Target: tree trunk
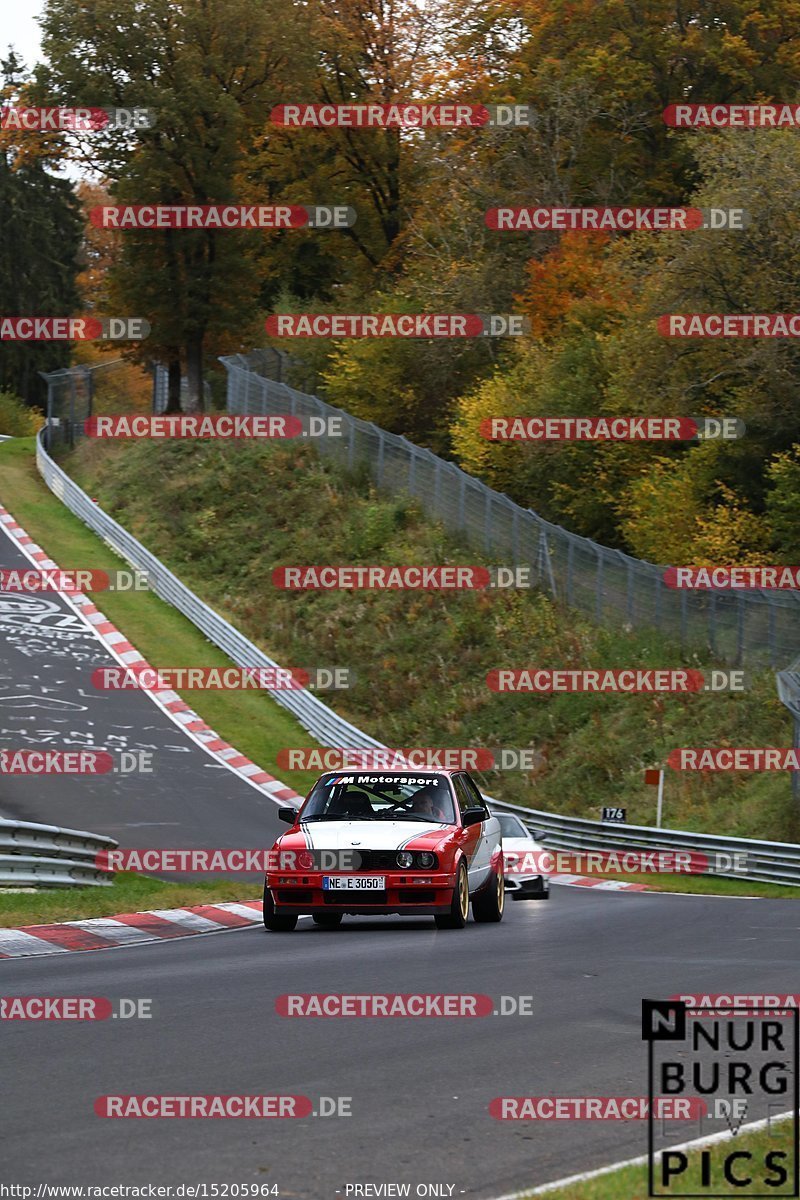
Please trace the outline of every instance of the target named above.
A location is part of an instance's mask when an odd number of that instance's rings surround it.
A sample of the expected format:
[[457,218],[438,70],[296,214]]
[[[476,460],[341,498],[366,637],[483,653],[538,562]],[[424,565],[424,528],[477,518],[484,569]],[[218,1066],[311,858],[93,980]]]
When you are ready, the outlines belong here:
[[203,344],[202,337],[193,337],[188,339],[185,347],[186,353],[188,394],[187,407],[188,411],[193,412],[203,411],[204,405],[203,373]]
[[168,364],[168,392],[166,413],[181,413],[180,399],[181,389],[181,363],[178,355],[171,355]]

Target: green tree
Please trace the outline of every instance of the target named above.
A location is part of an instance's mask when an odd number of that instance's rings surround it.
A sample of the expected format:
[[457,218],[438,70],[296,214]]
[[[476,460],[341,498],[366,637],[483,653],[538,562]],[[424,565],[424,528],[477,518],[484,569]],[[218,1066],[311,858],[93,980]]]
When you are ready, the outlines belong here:
[[[53,173],[64,160],[64,140],[10,129],[0,131],[0,289],[4,316],[66,316],[79,314],[79,301],[76,283],[82,226],[79,206],[69,181]],[[38,372],[59,370],[70,363],[70,343],[61,342],[23,342],[3,341],[0,345],[0,392],[13,392],[30,404],[45,405],[46,387]],[[24,104],[30,93],[30,79],[13,53],[0,66],[3,81],[0,103]]]
[[[123,203],[237,203],[248,153],[265,124],[270,105],[288,73],[299,33],[295,7],[287,0],[71,0],[48,0],[44,21],[44,46],[51,65],[47,85],[64,103],[149,108],[156,113],[156,126],[135,136],[119,132],[94,134],[84,153],[104,169],[113,199]],[[177,405],[175,363],[184,360],[191,404],[201,403],[204,350],[228,339],[248,341],[256,329],[257,280],[252,239],[271,236],[249,231],[163,231],[126,233],[118,270],[112,273],[111,286],[128,311],[151,322],[152,335],[139,354],[164,357],[172,369],[171,408]]]

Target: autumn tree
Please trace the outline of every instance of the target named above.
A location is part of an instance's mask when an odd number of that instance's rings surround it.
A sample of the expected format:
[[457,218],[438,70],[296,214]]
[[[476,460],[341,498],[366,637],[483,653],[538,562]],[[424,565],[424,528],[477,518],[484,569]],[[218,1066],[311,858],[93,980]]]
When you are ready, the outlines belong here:
[[[269,106],[290,68],[298,31],[294,5],[285,0],[63,0],[48,0],[44,21],[44,47],[52,67],[46,83],[62,103],[153,109],[156,126],[136,135],[103,131],[93,134],[85,154],[104,171],[116,202],[168,204],[238,202],[246,156],[258,132],[265,124]],[[191,404],[201,403],[205,344],[228,335],[237,340],[256,329],[257,280],[248,239],[270,235],[252,232],[164,230],[126,233],[118,268],[111,276],[128,311],[148,319],[153,334],[140,353],[164,357],[172,369],[171,408],[177,407],[175,366],[185,362]]]

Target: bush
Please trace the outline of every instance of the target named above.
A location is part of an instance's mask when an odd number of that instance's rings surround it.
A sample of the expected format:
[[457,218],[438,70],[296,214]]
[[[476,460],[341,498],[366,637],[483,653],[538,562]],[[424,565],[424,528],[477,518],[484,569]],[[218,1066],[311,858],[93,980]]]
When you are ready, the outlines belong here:
[[22,400],[10,393],[0,392],[0,435],[23,437],[35,435],[44,423],[43,413],[38,409],[27,406]]

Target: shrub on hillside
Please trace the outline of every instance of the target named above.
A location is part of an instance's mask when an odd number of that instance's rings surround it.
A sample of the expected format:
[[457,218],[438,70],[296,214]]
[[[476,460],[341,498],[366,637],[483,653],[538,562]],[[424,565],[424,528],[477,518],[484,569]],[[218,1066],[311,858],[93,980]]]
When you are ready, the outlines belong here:
[[10,393],[0,391],[0,435],[22,437],[35,435],[44,422],[43,415],[39,409],[30,407],[17,397]]

